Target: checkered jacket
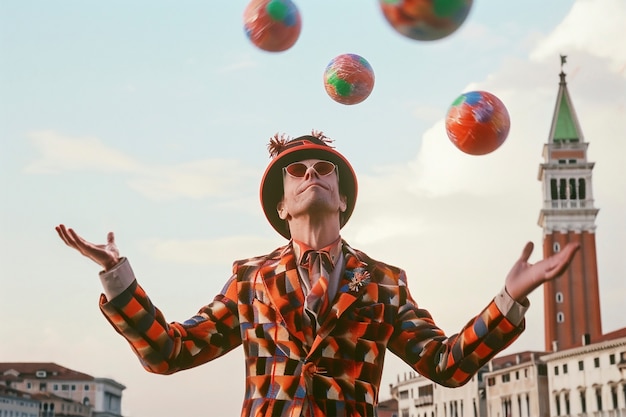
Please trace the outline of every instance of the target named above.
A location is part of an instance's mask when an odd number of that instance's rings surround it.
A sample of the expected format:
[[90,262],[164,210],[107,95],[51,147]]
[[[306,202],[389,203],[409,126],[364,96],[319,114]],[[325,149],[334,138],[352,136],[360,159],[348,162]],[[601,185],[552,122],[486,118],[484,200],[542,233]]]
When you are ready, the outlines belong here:
[[[268,255],[235,262],[232,275],[220,294],[184,323],[168,323],[159,309],[154,306],[136,280],[126,291],[109,301],[102,295],[101,310],[118,332],[126,338],[146,369],[154,373],[169,374],[210,361],[243,344],[246,360],[246,387],[241,416],[315,416],[375,416],[385,351],[390,350],[421,374],[444,386],[455,387],[464,384],[492,357],[511,343],[523,331],[524,322],[516,326],[507,320],[493,301],[457,334],[449,337],[436,325],[428,312],[418,307],[409,293],[404,271],[374,260],[343,243],[346,272],[336,297],[324,319],[311,346],[307,344],[302,328],[304,297],[300,284],[295,256],[291,244],[277,249]],[[370,275],[357,286],[349,278],[364,267]]]

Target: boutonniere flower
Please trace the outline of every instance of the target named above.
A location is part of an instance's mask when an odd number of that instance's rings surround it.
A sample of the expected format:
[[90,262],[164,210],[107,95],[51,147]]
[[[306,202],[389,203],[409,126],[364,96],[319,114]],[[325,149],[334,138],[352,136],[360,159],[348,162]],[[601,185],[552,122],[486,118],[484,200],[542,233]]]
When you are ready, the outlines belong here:
[[356,268],[352,270],[346,270],[347,277],[350,281],[348,284],[349,289],[354,292],[358,291],[361,287],[370,282],[371,278],[369,271],[364,268]]

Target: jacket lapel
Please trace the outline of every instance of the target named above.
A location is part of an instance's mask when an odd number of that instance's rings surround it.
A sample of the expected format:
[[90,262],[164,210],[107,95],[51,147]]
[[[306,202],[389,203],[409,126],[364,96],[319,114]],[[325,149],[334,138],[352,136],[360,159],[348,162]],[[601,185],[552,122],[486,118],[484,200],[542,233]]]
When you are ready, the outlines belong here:
[[355,270],[361,270],[366,271],[368,265],[359,259],[355,251],[344,241],[345,270],[342,275],[342,279],[339,286],[338,293],[333,303],[330,307],[323,324],[319,328],[314,342],[311,348],[312,353],[322,340],[332,331],[341,315],[357,300],[367,293],[377,290],[378,286],[369,279],[363,280],[361,284],[355,284],[354,277],[351,276]]
[[280,317],[277,317],[277,322],[282,320],[285,324],[288,331],[305,345],[305,336],[302,330],[304,302],[304,295],[298,273],[295,255],[291,244],[284,247],[282,251],[276,251],[277,256],[272,258],[268,258],[261,268],[260,272],[266,291],[268,297]]

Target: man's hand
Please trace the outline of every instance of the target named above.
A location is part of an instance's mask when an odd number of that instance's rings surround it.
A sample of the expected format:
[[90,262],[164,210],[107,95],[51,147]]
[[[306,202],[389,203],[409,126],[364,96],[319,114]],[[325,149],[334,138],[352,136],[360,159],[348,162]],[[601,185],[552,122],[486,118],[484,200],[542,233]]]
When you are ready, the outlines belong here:
[[562,248],[562,250],[555,254],[534,264],[531,264],[527,262],[533,250],[533,242],[528,242],[525,246],[521,256],[517,261],[507,276],[505,282],[505,288],[509,295],[518,302],[523,302],[528,295],[535,289],[546,282],[555,279],[565,272],[579,248],[579,243],[569,243]]
[[61,224],[55,228],[61,239],[69,246],[77,250],[82,254],[97,263],[106,271],[114,267],[119,261],[119,252],[114,241],[114,232],[109,232],[107,236],[107,243],[97,245],[87,241],[81,237],[72,229]]

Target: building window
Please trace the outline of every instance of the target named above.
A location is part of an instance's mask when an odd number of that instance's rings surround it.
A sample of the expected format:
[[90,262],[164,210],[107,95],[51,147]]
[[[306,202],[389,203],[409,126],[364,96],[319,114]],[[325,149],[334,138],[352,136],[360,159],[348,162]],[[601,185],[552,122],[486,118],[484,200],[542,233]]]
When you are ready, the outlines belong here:
[[559,370],[558,366],[554,366],[554,375],[559,375]]
[[547,376],[547,366],[544,364],[538,364],[537,367],[537,372],[539,376]]
[[570,411],[570,404],[569,393],[565,393],[564,397],[565,413],[565,414],[569,416],[571,414]]
[[586,195],[585,184],[586,186],[585,180],[581,178],[578,182],[579,182],[579,198],[580,200],[584,200],[586,199]]
[[617,386],[612,386],[611,389],[611,393],[612,403],[613,409],[617,410],[618,408],[618,401]]
[[503,374],[501,378],[503,383],[509,382],[510,380],[510,375],[508,372],[507,374]]
[[516,371],[515,374],[515,379],[518,380],[519,380],[520,376],[519,375],[519,371]]
[[400,391],[399,395],[399,399],[408,399],[409,397],[409,395],[408,390],[403,390],[405,391]]
[[584,369],[584,363],[581,359],[581,361],[578,361],[578,369],[581,371],[585,370]]
[[560,397],[557,393],[554,398],[555,402],[556,410],[556,415],[559,416],[561,415],[561,410]]
[[554,242],[553,245],[553,251],[554,253],[558,253],[560,250],[560,244],[558,242]]
[[587,412],[586,401],[585,393],[584,391],[580,391],[580,395],[581,409],[582,413],[586,413]]
[[568,372],[568,366],[567,364],[563,364],[563,374],[567,374]]
[[53,387],[53,391],[58,391],[58,388],[59,390],[58,384],[54,384]]
[[564,313],[560,312],[558,312],[556,318],[557,323],[563,323],[565,320]]
[[597,405],[597,409],[598,411],[602,411],[603,410],[602,405],[602,401],[601,388],[597,388],[595,391]]
[[44,382],[39,384],[39,391],[47,391],[47,384]]
[[595,359],[594,357],[594,366],[595,368],[599,368],[600,366],[600,360],[597,356]]
[[489,377],[491,378],[488,378],[487,382],[488,386],[494,386],[495,384],[495,378],[493,377]]
[[562,303],[564,298],[564,297],[562,292],[557,292],[555,296],[555,298],[557,303]]
[[609,357],[609,361],[611,365],[615,364],[616,363],[615,358],[615,354],[610,354]]
[[558,200],[558,192],[557,183],[556,179],[552,179],[550,180],[551,198],[553,200]]
[[562,200],[566,200],[567,198],[567,183],[566,179],[560,179],[559,184],[559,199]]
[[569,196],[571,200],[576,200],[577,198],[576,188],[577,190],[576,183],[576,179],[572,178],[570,178],[569,183],[569,188],[570,194]]
[[507,416],[513,415],[512,414],[512,403],[510,398],[505,398],[507,399],[502,399],[502,415]]

